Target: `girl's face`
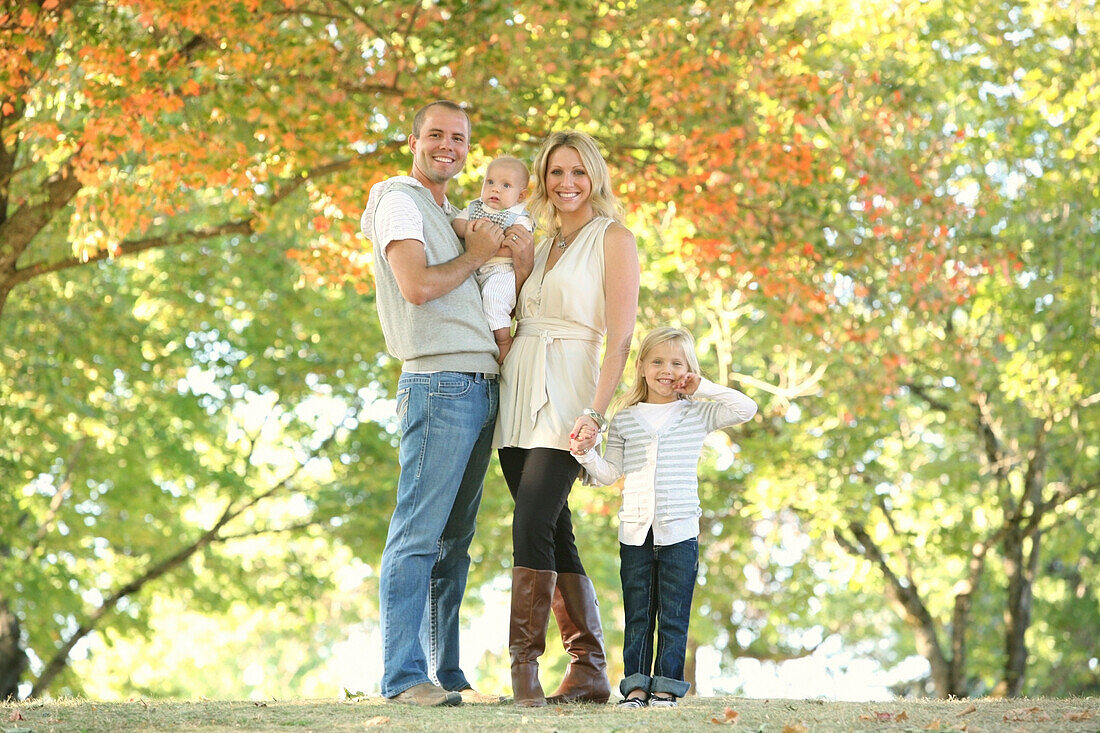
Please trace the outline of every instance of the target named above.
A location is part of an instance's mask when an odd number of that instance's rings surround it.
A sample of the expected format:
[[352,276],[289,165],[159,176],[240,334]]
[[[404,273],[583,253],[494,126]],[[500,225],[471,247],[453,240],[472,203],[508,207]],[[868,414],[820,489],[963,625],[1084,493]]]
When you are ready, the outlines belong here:
[[646,354],[641,366],[647,389],[647,393],[644,402],[658,404],[670,403],[676,400],[677,396],[673,387],[689,370],[687,358],[681,346],[674,342],[665,342],[653,348]]
[[554,150],[548,158],[545,179],[545,185],[549,202],[562,214],[582,212],[588,207],[592,189],[590,177],[577,150],[563,145]]

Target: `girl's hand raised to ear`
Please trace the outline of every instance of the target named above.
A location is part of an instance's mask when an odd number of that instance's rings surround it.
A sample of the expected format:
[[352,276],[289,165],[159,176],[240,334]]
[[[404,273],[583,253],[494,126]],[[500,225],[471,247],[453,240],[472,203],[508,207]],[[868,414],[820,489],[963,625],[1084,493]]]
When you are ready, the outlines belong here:
[[697,374],[689,372],[681,377],[673,386],[675,392],[689,396],[694,394],[697,390],[700,384],[701,377]]

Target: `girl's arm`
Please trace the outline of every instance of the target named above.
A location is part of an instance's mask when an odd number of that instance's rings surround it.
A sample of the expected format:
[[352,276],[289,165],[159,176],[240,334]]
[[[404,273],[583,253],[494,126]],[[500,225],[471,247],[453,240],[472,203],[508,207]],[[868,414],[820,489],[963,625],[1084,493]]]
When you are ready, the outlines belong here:
[[700,377],[698,387],[693,393],[692,397],[709,399],[716,403],[712,416],[713,424],[707,427],[712,430],[744,423],[751,419],[756,413],[758,408],[756,402],[738,390],[715,383]]
[[608,432],[607,445],[603,457],[594,447],[580,454],[574,454],[577,460],[588,474],[591,480],[597,484],[608,485],[612,483],[622,476],[622,469],[624,440],[613,420]]

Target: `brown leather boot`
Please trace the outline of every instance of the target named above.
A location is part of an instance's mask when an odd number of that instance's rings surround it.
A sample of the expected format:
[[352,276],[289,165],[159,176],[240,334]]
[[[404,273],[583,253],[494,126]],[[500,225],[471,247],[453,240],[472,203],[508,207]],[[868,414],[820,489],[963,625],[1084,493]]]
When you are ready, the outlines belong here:
[[587,702],[606,703],[610,695],[610,687],[606,667],[602,630],[595,590],[591,580],[587,576],[573,573],[562,573],[558,575],[552,608],[560,630],[564,647],[571,657],[565,676],[560,686],[547,700],[552,703]]
[[538,659],[544,651],[550,611],[557,575],[554,571],[514,567],[513,572],[509,637],[509,645],[514,705],[525,707],[541,707],[547,704],[538,676]]

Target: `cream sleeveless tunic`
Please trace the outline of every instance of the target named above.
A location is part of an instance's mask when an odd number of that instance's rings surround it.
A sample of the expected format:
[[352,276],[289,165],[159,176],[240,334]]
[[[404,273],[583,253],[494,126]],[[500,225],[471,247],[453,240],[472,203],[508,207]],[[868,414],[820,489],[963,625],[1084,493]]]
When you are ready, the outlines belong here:
[[604,286],[604,234],[614,220],[606,217],[596,217],[586,224],[548,273],[545,266],[554,241],[545,238],[536,249],[532,272],[521,290],[517,302],[517,330],[515,339],[501,369],[500,406],[494,441],[495,447],[544,447],[568,450],[570,432],[584,408],[589,407],[595,392],[606,325]]

